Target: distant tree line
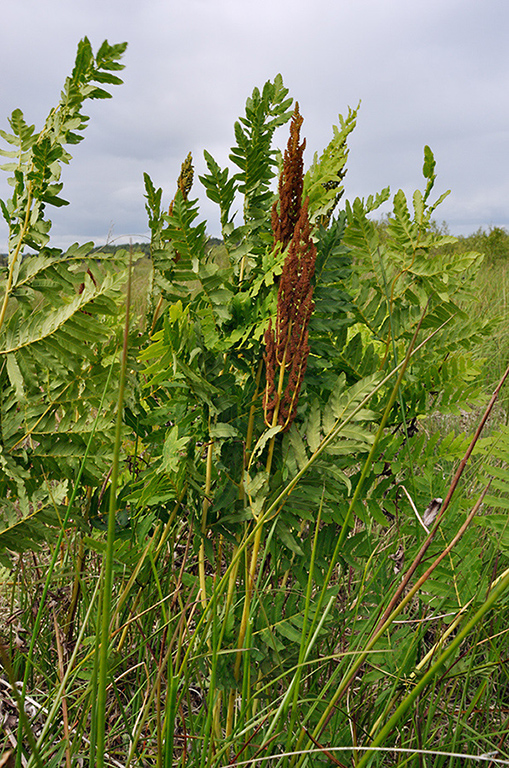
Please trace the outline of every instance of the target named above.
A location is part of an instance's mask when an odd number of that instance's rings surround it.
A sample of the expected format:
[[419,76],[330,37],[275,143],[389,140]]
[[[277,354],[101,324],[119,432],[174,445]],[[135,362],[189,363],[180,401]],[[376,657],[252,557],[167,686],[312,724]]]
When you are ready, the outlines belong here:
[[486,231],[480,228],[472,234],[464,237],[460,237],[456,247],[457,250],[466,251],[477,251],[485,254],[487,261],[496,261],[509,258],[509,233],[504,227],[491,227]]
[[[109,243],[104,245],[98,246],[94,249],[97,254],[111,253],[115,253],[120,250],[124,250],[132,247],[136,253],[143,252],[148,258],[150,255],[150,244],[147,242],[133,242],[132,244],[126,243],[119,244]],[[221,246],[223,243],[222,239],[215,237],[208,237],[208,245],[210,249]],[[0,266],[7,266],[8,254],[4,253],[0,253]]]

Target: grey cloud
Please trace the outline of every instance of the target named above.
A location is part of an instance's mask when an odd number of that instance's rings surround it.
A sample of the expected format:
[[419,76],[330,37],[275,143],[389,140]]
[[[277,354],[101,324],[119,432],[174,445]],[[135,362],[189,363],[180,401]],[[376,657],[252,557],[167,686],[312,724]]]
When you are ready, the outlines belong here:
[[[0,31],[0,66],[11,74],[2,85],[0,126],[6,128],[6,115],[18,106],[38,126],[58,97],[63,80],[71,69],[78,40],[87,33],[96,48],[106,37],[112,42],[129,41],[123,87],[113,88],[114,100],[90,103],[84,111],[92,117],[83,143],[73,149],[75,159],[62,175],[71,207],[53,212],[55,240],[104,239],[112,223],[116,232],[146,232],[142,177],[146,170],[171,200],[181,161],[192,150],[198,174],[204,171],[204,147],[224,166],[233,140],[233,125],[253,87],[281,72],[292,96],[300,101],[307,141],[306,162],[328,142],[338,113],[362,101],[356,132],[351,136],[347,196],[367,195],[390,183],[394,193],[401,186],[409,195],[421,182],[423,144],[430,144],[437,158],[438,191],[454,190],[437,215],[450,221],[452,231],[468,232],[482,225],[509,225],[508,190],[503,169],[507,151],[509,61],[505,49],[509,6],[494,0],[420,0],[410,3],[406,0],[260,0],[185,0],[147,0],[143,4],[129,0],[82,0],[79,5],[63,0],[9,2]],[[218,233],[216,211],[196,184],[211,233]],[[0,197],[9,195],[9,188],[0,179]],[[0,249],[6,233],[0,228]],[[287,142],[283,131],[279,144]]]

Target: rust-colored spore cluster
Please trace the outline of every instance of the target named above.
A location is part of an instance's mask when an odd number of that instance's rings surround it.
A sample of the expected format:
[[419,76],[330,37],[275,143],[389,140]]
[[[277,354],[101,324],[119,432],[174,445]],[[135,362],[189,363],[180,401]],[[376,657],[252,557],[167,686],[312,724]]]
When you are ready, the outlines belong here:
[[[311,237],[311,229],[308,213],[308,199],[302,204],[303,168],[302,155],[305,143],[299,144],[299,134],[302,121],[296,106],[279,186],[279,215],[275,204],[273,208],[272,223],[276,245],[279,241],[283,248],[290,243],[279,284],[275,329],[271,320],[265,336],[266,387],[264,397],[264,409],[265,421],[268,426],[282,425],[283,431],[288,430],[295,417],[299,395],[306,368],[309,353],[308,334],[308,325],[314,307],[312,282],[316,258],[316,249]],[[290,225],[293,229],[289,237]]]
[[284,250],[294,236],[294,230],[298,220],[302,204],[303,178],[303,154],[306,144],[305,138],[300,145],[300,130],[303,120],[299,112],[299,106],[297,101],[290,125],[290,135],[284,157],[283,169],[279,181],[278,199],[274,203],[272,209],[272,227],[274,235],[274,246],[279,242]]

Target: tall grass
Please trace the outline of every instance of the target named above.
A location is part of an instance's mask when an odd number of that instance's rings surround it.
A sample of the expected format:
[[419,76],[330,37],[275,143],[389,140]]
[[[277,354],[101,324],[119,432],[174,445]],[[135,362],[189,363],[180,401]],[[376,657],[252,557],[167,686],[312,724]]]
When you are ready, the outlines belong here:
[[[479,274],[478,294],[480,301],[480,312],[498,318],[498,327],[490,339],[478,349],[478,355],[486,361],[485,366],[487,378],[487,388],[491,387],[503,371],[509,360],[509,332],[508,328],[509,306],[509,252],[508,258],[493,260],[486,260]],[[509,401],[507,393],[502,395],[501,401],[506,417],[509,412]]]

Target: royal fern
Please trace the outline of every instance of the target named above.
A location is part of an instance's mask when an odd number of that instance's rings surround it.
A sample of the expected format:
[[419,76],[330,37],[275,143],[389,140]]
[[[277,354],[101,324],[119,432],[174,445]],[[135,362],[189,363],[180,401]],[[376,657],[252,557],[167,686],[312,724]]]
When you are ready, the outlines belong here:
[[0,313],[0,442],[2,457],[0,472],[0,549],[24,550],[52,532],[47,523],[58,524],[63,499],[77,475],[89,441],[96,458],[85,467],[83,481],[91,486],[103,484],[111,457],[112,415],[115,394],[110,373],[119,339],[119,310],[127,260],[125,251],[113,258],[93,251],[93,244],[74,245],[65,252],[48,246],[51,223],[45,216],[47,205],[59,206],[67,204],[61,197],[61,168],[71,157],[66,147],[80,142],[88,119],[80,110],[87,99],[110,98],[103,85],[122,83],[113,72],[123,67],[119,60],[127,45],[102,45],[95,56],[86,37],[79,43],[73,74],[66,80],[59,105],[51,111],[40,133],[26,124],[20,109],[10,117],[11,133],[0,134],[15,150],[2,151],[14,160],[2,168],[13,174],[10,180],[14,190],[11,198],[0,205],[9,228],[9,254]]

